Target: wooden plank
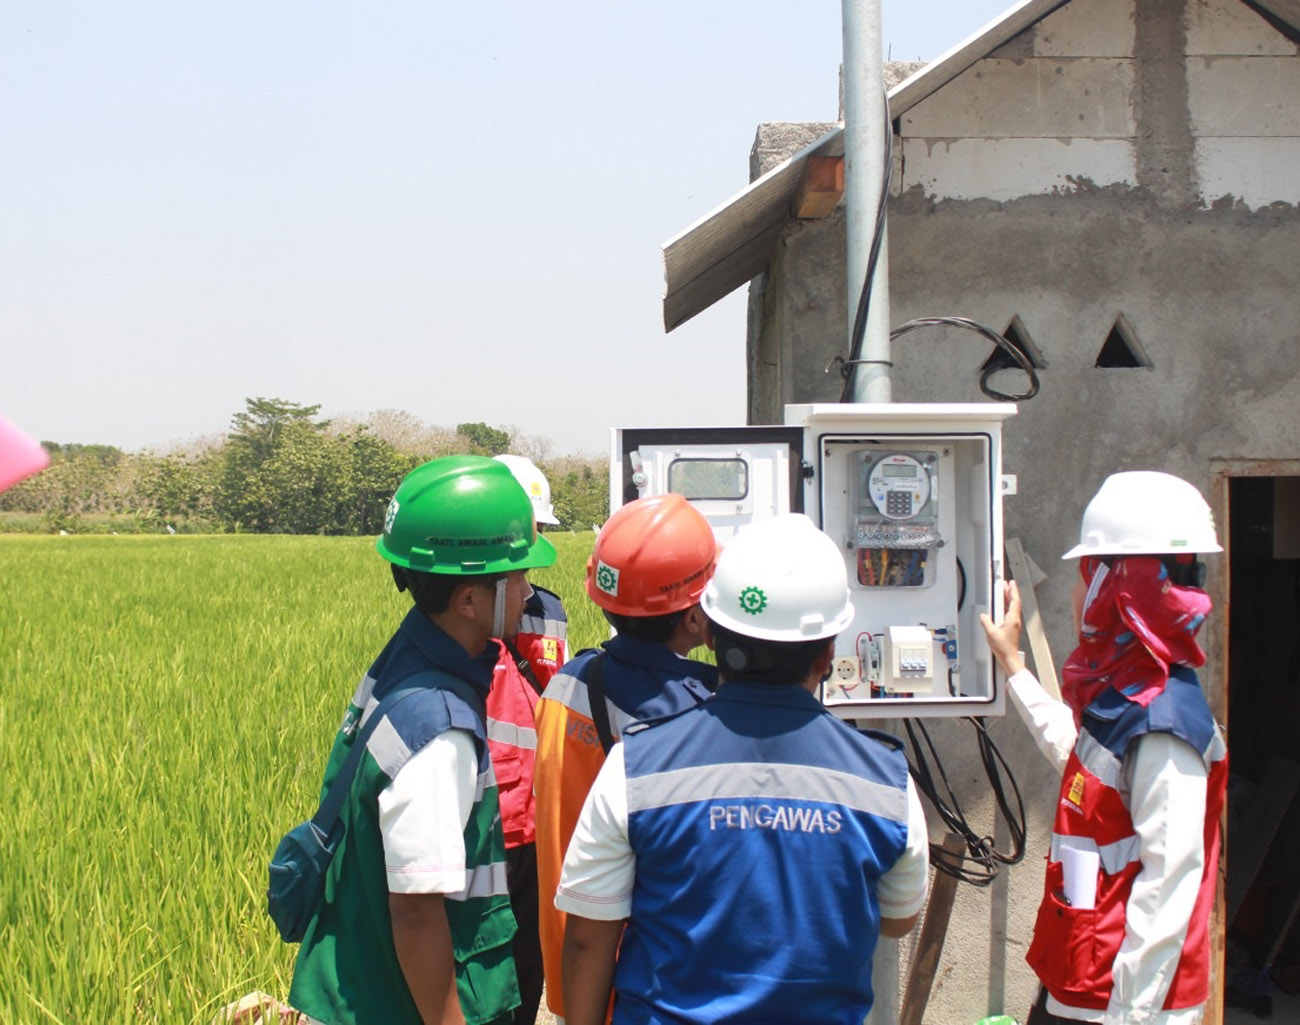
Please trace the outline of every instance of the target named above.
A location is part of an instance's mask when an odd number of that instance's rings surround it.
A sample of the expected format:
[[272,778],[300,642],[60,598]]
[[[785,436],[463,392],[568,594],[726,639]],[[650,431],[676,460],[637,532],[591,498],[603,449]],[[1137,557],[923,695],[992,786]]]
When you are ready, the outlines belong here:
[[836,207],[844,191],[844,158],[839,156],[813,156],[806,159],[801,179],[795,193],[792,206],[795,217],[802,219],[815,219],[827,217]]
[[1004,551],[1011,576],[1018,584],[1022,606],[1022,620],[1037,678],[1049,695],[1060,701],[1061,693],[1057,673],[1039,611],[1031,575],[1030,562],[1019,539],[1009,538],[1004,541]]
[[[954,876],[936,871],[935,879],[927,905],[916,950],[910,968],[907,989],[899,1019],[899,1025],[921,1025],[937,972],[955,897],[957,880]],[[965,843],[959,836],[950,833],[944,838],[943,849],[953,855],[959,855],[965,850]]]

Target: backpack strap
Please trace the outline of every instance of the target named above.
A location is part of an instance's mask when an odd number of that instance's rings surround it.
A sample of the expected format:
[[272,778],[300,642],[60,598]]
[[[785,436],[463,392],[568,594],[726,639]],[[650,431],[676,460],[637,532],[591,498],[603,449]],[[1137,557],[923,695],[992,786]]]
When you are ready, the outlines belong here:
[[514,643],[510,640],[502,639],[501,643],[509,654],[521,674],[536,693],[540,696],[544,689],[532,667],[531,662],[519,652]]
[[414,694],[439,689],[451,691],[479,715],[480,721],[485,717],[485,698],[479,691],[466,681],[447,673],[435,671],[422,671],[402,681],[404,685],[388,693],[379,703],[356,735],[348,755],[311,821],[320,836],[328,837],[336,825],[344,802],[350,790],[368,741],[378,724],[391,713],[398,704]]
[[614,743],[605,695],[603,680],[603,666],[606,654],[602,651],[595,655],[589,664],[585,680],[593,723],[596,729],[603,751],[607,755]]

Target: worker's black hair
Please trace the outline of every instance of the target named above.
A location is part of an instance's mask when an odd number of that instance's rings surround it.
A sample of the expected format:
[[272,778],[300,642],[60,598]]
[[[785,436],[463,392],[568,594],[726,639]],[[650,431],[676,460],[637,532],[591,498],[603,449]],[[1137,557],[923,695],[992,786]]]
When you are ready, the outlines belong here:
[[393,578],[398,591],[409,591],[416,606],[427,615],[436,615],[446,611],[454,591],[460,586],[467,583],[492,584],[505,574],[463,575],[429,573],[407,569],[396,564],[390,564]]
[[631,635],[650,642],[663,643],[668,641],[687,610],[683,609],[674,612],[656,616],[637,617],[617,614],[604,610],[605,618],[619,634]]
[[759,640],[737,634],[711,622],[710,629],[721,680],[739,680],[777,685],[802,684],[824,652],[831,638],[807,641],[785,642]]

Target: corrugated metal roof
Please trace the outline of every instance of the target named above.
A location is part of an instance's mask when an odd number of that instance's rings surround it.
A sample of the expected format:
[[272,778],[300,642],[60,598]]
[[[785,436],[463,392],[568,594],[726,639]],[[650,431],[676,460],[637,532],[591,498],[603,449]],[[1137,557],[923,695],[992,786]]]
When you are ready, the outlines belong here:
[[[811,156],[843,155],[843,127],[836,127],[754,181],[748,187],[663,244],[665,273],[664,326],[669,332],[764,271],[773,246],[789,216],[790,204],[802,176],[804,162]],[[888,91],[891,115],[895,119],[971,66],[1069,0],[1025,0]]]

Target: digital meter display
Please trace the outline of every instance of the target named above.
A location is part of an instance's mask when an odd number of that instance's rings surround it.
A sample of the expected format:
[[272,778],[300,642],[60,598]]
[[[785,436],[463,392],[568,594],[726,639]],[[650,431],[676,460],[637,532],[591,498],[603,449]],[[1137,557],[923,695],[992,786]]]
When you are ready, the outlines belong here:
[[904,453],[895,453],[882,458],[870,469],[866,482],[867,497],[887,520],[896,521],[914,519],[925,507],[931,495],[931,474],[915,456]]

